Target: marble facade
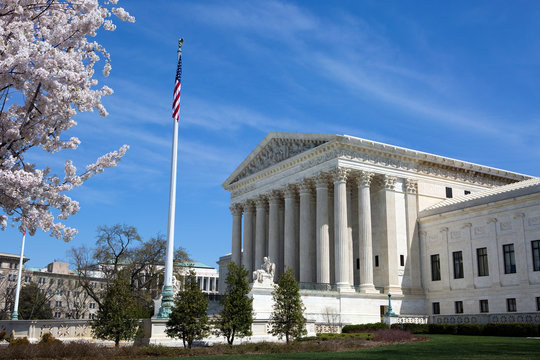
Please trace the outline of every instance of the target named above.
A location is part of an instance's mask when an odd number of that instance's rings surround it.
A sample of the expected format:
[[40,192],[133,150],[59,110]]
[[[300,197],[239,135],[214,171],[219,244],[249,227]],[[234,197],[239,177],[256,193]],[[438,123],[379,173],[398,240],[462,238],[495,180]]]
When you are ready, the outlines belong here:
[[[321,315],[322,307],[331,306],[352,321],[372,320],[378,317],[386,298],[384,294],[391,293],[401,313],[419,314],[425,311],[418,218],[419,212],[452,196],[468,193],[474,194],[484,190],[528,179],[529,176],[349,136],[287,133],[270,133],[225,181],[223,187],[231,193],[232,239],[230,260],[245,266],[250,271],[259,268],[266,255],[276,264],[276,277],[287,268],[292,268],[303,292],[318,299],[313,302],[306,298],[308,304],[313,303],[306,311]],[[226,257],[220,260],[220,277],[226,276],[223,264],[230,259]],[[320,296],[325,299],[322,306],[318,302]],[[346,309],[342,308],[345,300],[348,304]],[[351,311],[349,306],[358,310]]]

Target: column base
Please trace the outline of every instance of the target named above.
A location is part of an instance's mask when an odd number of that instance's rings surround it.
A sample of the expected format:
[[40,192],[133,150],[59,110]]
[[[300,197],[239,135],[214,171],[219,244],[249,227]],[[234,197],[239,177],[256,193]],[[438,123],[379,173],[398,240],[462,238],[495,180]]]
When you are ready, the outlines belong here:
[[376,289],[375,288],[373,284],[360,284],[359,288],[360,292],[360,293],[371,294],[380,294],[380,291]]
[[354,293],[355,291],[354,287],[352,286],[348,283],[337,283],[336,285],[338,292],[343,293]]
[[403,293],[401,287],[396,285],[391,285],[389,286],[385,286],[384,289],[384,293],[389,293],[393,295],[402,295]]

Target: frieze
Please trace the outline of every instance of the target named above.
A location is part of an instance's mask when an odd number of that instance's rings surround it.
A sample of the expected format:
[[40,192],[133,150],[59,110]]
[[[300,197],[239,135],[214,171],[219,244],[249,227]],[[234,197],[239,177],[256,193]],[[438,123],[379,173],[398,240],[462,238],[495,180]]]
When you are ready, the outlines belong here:
[[480,236],[485,234],[486,232],[486,230],[484,226],[478,226],[480,227],[475,227],[474,230],[474,235],[476,236]]
[[507,231],[512,230],[512,225],[511,221],[505,221],[500,223],[500,230],[503,231]]

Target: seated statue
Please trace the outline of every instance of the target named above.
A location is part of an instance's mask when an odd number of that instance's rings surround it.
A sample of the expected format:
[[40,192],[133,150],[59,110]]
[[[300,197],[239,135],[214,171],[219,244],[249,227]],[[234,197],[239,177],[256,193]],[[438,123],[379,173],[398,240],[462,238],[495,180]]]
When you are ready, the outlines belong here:
[[270,262],[270,260],[268,257],[264,257],[264,261],[262,265],[261,264],[261,268],[253,272],[253,280],[258,282],[261,283],[268,281],[273,284],[274,280],[275,268],[275,264]]

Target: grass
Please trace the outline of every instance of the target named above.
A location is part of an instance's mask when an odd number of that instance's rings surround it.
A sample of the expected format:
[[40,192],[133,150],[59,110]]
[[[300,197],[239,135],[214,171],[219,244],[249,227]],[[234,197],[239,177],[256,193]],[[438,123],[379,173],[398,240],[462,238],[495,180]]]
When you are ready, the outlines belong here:
[[[540,339],[535,339],[500,337],[460,336],[456,335],[425,335],[432,340],[399,345],[391,345],[368,349],[343,352],[278,354],[262,354],[250,355],[246,354],[229,356],[210,356],[196,357],[197,360],[240,360],[289,359],[323,360],[328,359],[361,359],[372,360],[395,359],[403,360],[414,359],[485,359],[524,360],[540,358]],[[173,359],[182,359],[180,358],[160,358],[160,360]]]

